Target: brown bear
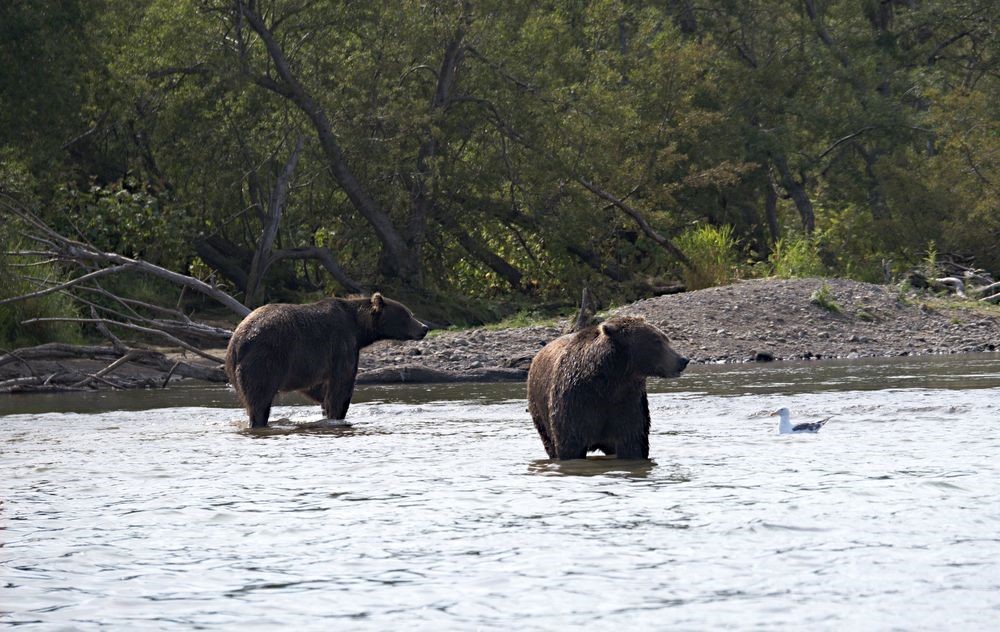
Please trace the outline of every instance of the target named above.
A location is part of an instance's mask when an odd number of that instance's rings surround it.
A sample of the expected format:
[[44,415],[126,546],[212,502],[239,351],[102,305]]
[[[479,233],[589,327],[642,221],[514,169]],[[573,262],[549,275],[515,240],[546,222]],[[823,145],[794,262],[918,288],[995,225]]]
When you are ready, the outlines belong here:
[[646,377],[678,377],[690,361],[675,352],[669,345],[669,339],[658,329],[640,318],[619,317],[558,338],[544,347],[531,362],[528,378],[529,411],[550,459],[584,459],[589,451],[598,450],[621,459],[648,459],[650,420],[646,390]]
[[378,340],[386,339],[405,340],[422,339],[429,328],[416,319],[405,305],[376,293],[369,298],[329,298],[310,304],[268,304],[254,310],[236,328],[228,346],[226,358],[227,374],[250,418],[251,428],[266,427],[273,398],[280,391],[298,391],[321,404],[326,418],[341,420],[345,418],[354,389],[360,350]]

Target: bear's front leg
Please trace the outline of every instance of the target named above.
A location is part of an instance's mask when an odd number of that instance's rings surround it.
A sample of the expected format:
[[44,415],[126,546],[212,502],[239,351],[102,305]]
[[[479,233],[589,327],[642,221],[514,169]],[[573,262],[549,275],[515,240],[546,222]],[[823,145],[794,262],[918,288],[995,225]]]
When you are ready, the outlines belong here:
[[621,406],[618,419],[619,433],[615,443],[615,452],[618,459],[636,460],[649,458],[649,441],[650,421],[647,396],[643,391],[641,396],[625,405]]
[[353,394],[354,384],[353,375],[349,383],[339,383],[333,380],[327,383],[325,389],[325,397],[323,403],[323,411],[326,418],[334,420],[341,420],[345,419],[351,400]]
[[593,434],[595,423],[594,404],[587,399],[573,393],[568,393],[564,396],[554,397],[551,403],[551,422],[550,426],[551,438],[555,454],[554,458],[559,460],[586,459],[588,444],[588,436]]

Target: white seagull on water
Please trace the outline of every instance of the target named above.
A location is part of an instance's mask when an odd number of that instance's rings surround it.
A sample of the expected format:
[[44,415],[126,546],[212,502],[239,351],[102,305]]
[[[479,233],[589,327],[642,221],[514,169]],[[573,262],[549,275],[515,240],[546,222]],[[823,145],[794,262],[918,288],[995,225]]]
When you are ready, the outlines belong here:
[[831,416],[818,422],[804,423],[793,425],[790,420],[790,412],[788,408],[783,407],[770,414],[773,416],[779,416],[780,418],[778,430],[780,434],[815,433],[819,431],[831,418]]

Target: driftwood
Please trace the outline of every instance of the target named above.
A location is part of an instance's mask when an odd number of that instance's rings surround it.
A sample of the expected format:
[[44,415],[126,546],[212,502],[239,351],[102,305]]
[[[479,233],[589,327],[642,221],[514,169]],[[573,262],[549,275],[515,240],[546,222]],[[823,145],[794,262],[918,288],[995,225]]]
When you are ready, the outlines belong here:
[[987,285],[976,288],[970,291],[973,295],[978,297],[978,300],[983,302],[1000,303],[1000,282],[994,282]]
[[966,298],[964,281],[956,277],[939,277],[937,278],[927,279],[933,289],[945,289],[955,294],[960,297]]
[[418,365],[403,365],[383,368],[366,371],[358,374],[356,380],[357,384],[425,383],[493,382],[512,381],[517,382],[526,380],[527,371],[522,369],[491,367],[475,369],[459,372],[435,369]]
[[574,319],[570,324],[565,333],[573,333],[602,322],[596,315],[596,305],[588,287],[584,287],[582,293],[580,307]]
[[47,248],[42,250],[20,251],[9,254],[21,256],[39,256],[91,269],[88,273],[64,283],[50,285],[32,293],[0,300],[0,305],[42,296],[64,290],[99,277],[126,272],[138,272],[160,278],[176,285],[194,290],[220,303],[240,317],[246,316],[251,310],[229,294],[194,277],[178,273],[145,261],[110,252],[104,252],[88,244],[65,237],[50,227],[35,214],[22,207],[8,196],[0,194],[0,210],[22,221],[31,231],[25,237]]
[[987,271],[975,268],[956,261],[946,261],[936,265],[933,270],[914,269],[907,272],[907,280],[910,285],[918,289],[927,289],[952,293],[963,298],[973,298],[983,302],[1000,303],[1000,282],[996,282]]
[[[75,345],[60,343],[48,343],[39,346],[20,349],[0,355],[0,368],[15,363],[25,368],[31,374],[0,381],[0,393],[52,392],[88,390],[102,386],[114,388],[164,387],[174,375],[222,384],[228,380],[221,366],[198,364],[170,358],[156,350],[122,347],[118,345],[106,346]],[[111,361],[100,371],[89,373],[73,368],[68,368],[56,362],[54,367],[42,368],[57,360],[89,360]],[[164,380],[152,376],[117,376],[112,374],[129,362],[167,375]]]
[[[177,307],[158,305],[114,293],[101,286],[102,278],[120,274],[141,273],[151,275],[179,286],[182,291],[193,290],[223,305],[239,318],[248,314],[249,308],[221,289],[196,278],[171,271],[151,263],[98,249],[87,243],[61,235],[6,194],[0,193],[0,216],[12,216],[24,242],[31,243],[32,247],[5,253],[17,261],[10,267],[19,271],[38,269],[38,265],[59,266],[63,278],[55,280],[18,274],[19,280],[37,286],[33,291],[0,299],[0,305],[35,299],[57,293],[70,298],[80,307],[90,311],[90,318],[73,316],[31,318],[21,322],[26,325],[47,322],[70,322],[91,326],[110,342],[110,346],[51,343],[0,354],[0,368],[7,380],[0,378],[0,393],[78,391],[99,388],[163,387],[176,377],[216,382],[226,382],[220,355],[207,350],[226,346],[232,333],[229,329],[193,320]],[[148,348],[149,341],[168,345],[168,350],[198,356],[203,360],[195,362],[170,357],[161,351]],[[99,371],[84,371],[76,367],[93,365],[82,360],[107,362]],[[125,371],[127,364],[143,370]],[[59,364],[59,360],[70,360],[69,367]]]

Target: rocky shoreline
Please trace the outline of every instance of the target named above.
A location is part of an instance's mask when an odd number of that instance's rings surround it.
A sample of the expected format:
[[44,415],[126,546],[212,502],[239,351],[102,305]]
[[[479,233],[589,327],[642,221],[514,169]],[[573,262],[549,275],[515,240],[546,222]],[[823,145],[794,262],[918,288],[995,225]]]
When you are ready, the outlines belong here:
[[[686,293],[653,297],[610,311],[609,315],[642,316],[668,333],[675,349],[697,363],[717,363],[777,360],[852,358],[985,352],[1000,350],[1000,310],[910,293],[902,295],[896,287],[839,279],[760,279]],[[569,324],[562,321],[556,325],[503,329],[478,329],[442,332],[417,342],[382,341],[362,352],[358,383],[524,380],[532,357],[544,344],[562,334]],[[819,291],[819,303],[812,298]]]
[[[812,360],[985,352],[1000,350],[1000,308],[909,291],[902,294],[898,288],[840,279],[759,279],[691,292],[652,297],[610,311],[602,316],[626,315],[642,317],[666,331],[675,349],[696,363],[725,363],[782,360]],[[568,328],[568,319],[554,324],[512,328],[485,328],[434,332],[422,341],[380,341],[361,352],[358,384],[388,383],[481,382],[524,381],[534,354]],[[28,365],[23,362],[0,362],[0,381],[32,380],[31,375],[66,371],[82,377],[101,372],[110,360],[95,356],[89,359],[55,357]],[[118,388],[160,388],[168,380],[157,370],[132,361],[117,368]],[[173,358],[186,360],[194,369],[211,372],[218,382],[226,379],[220,368],[210,361],[187,353]],[[214,349],[211,353],[222,358],[225,349]],[[102,388],[96,380],[90,388]]]

